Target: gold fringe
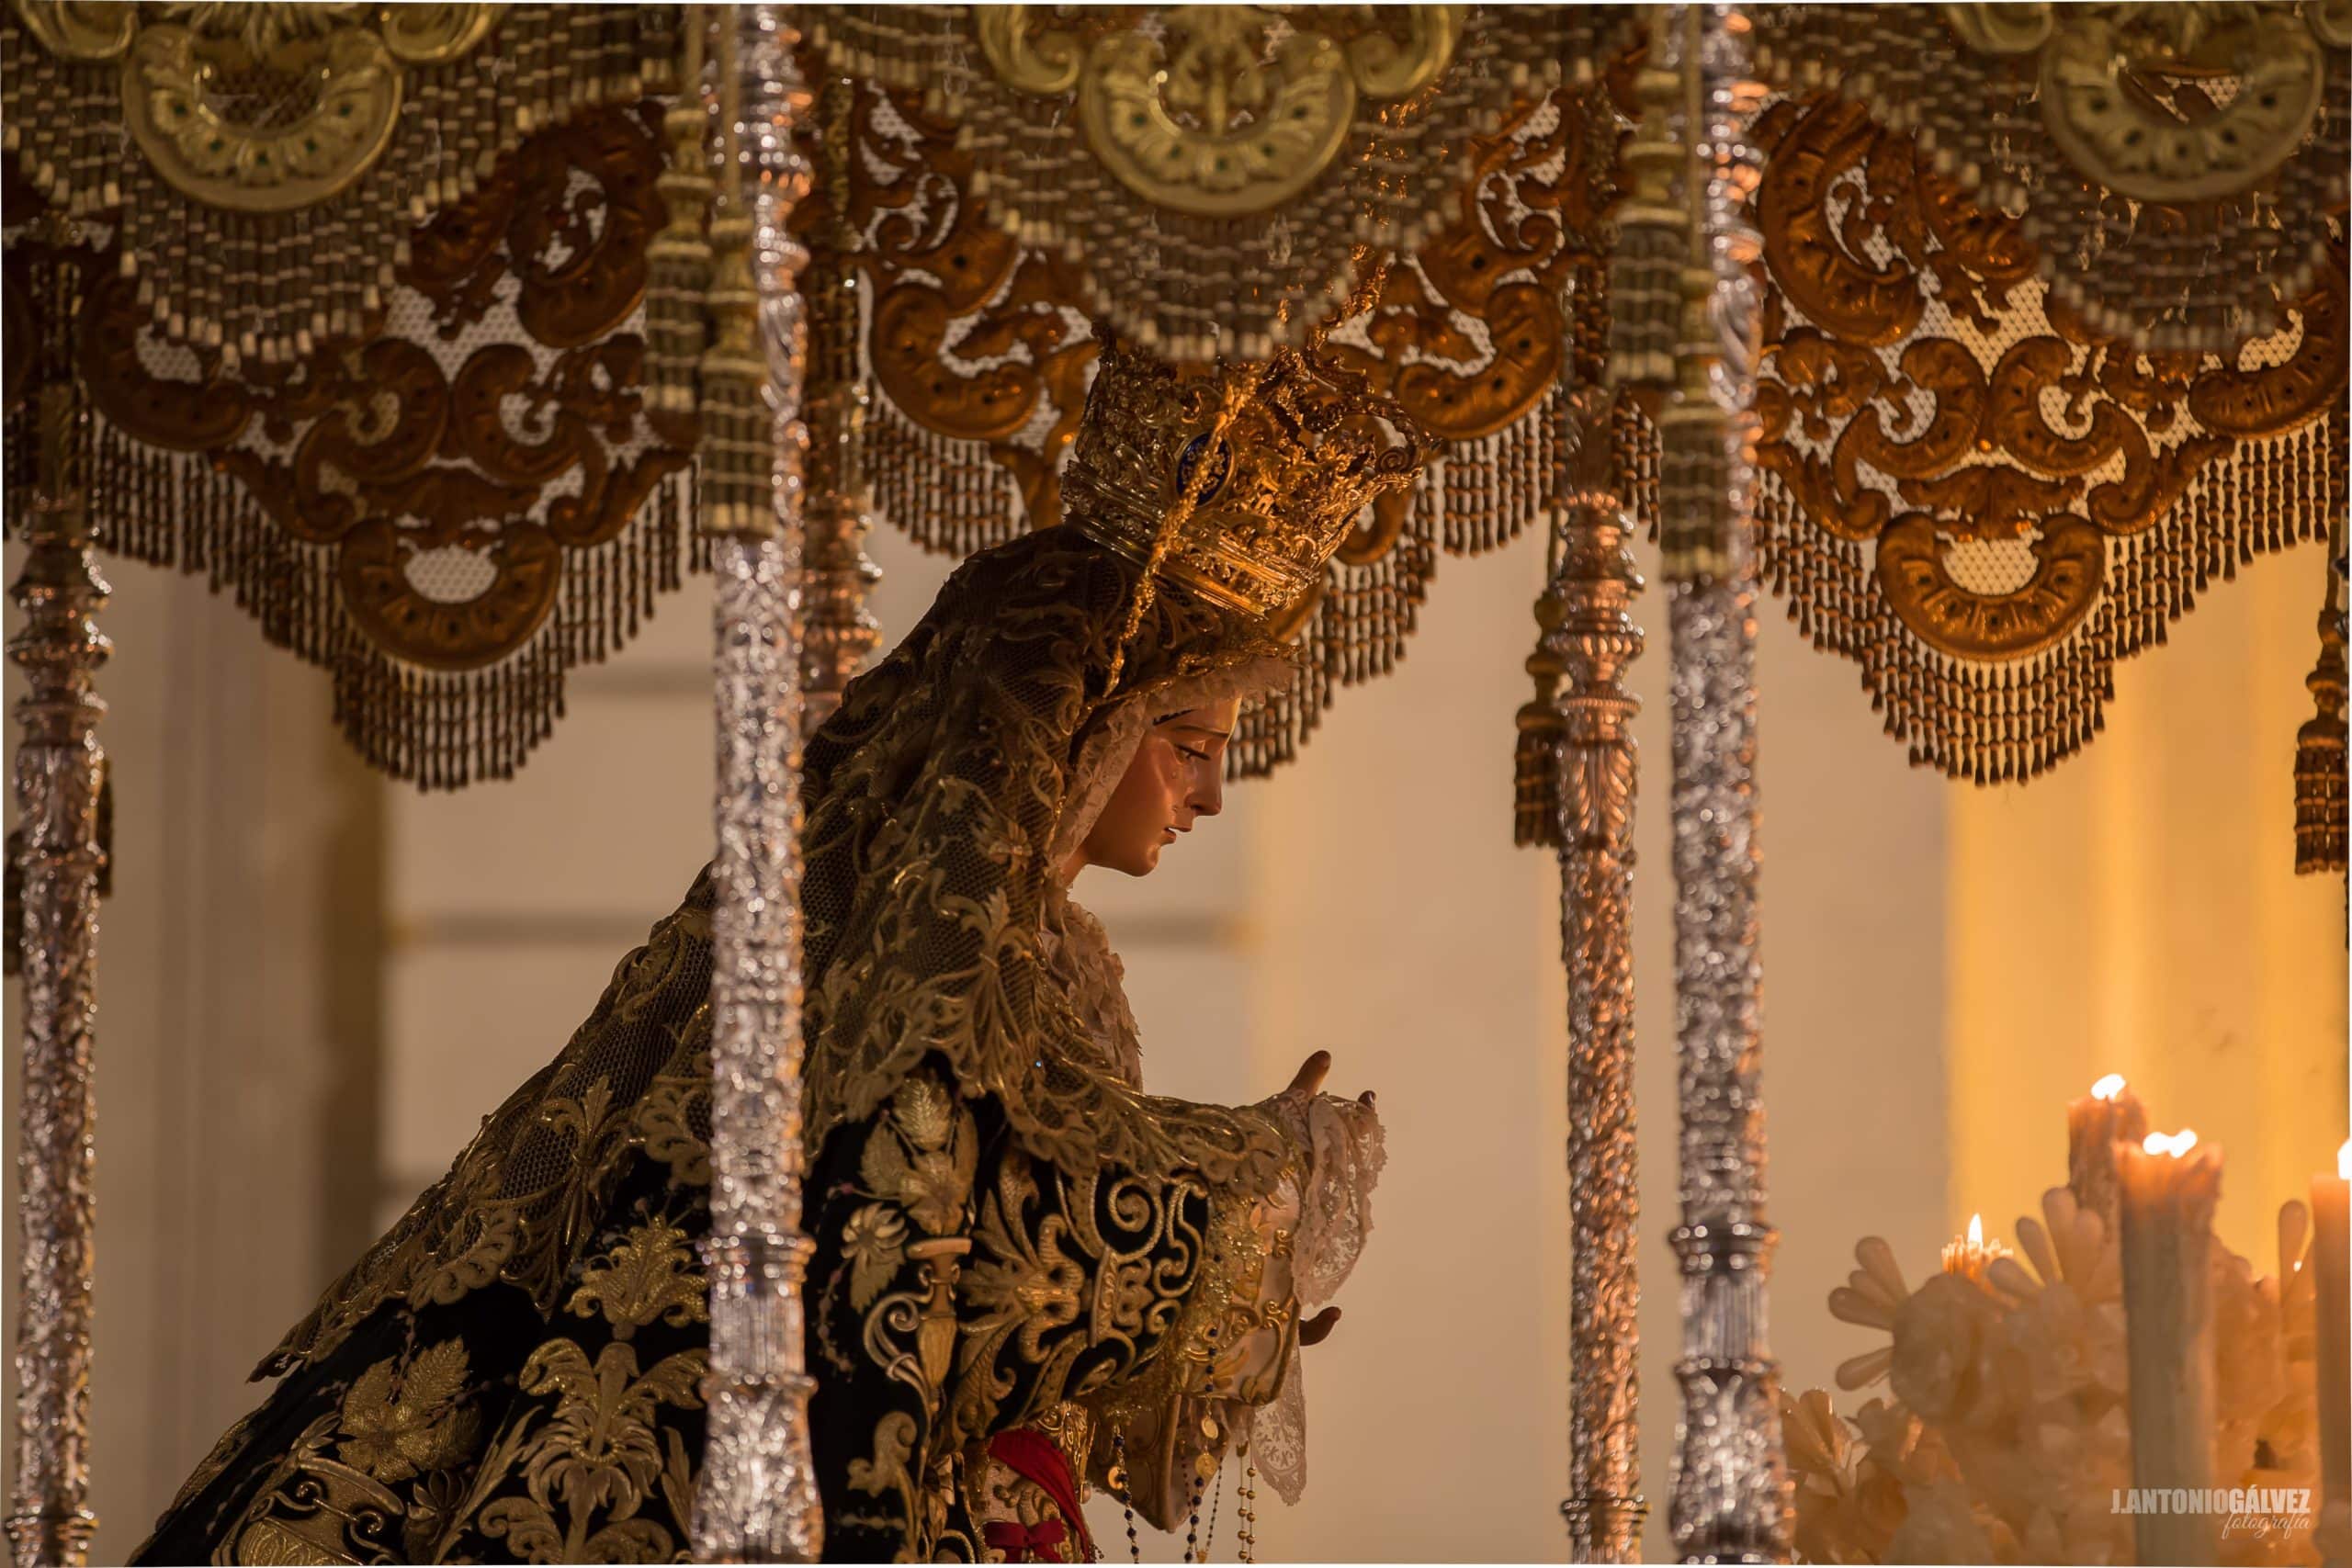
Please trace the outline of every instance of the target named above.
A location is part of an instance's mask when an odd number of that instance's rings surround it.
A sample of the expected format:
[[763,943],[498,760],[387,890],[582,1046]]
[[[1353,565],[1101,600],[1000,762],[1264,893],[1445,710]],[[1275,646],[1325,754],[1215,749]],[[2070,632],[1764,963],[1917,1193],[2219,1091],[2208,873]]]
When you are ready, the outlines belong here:
[[2352,454],[2341,412],[2278,438],[2242,444],[2201,470],[2166,515],[2140,535],[2109,538],[2107,580],[2090,615],[2054,649],[2017,660],[1996,662],[1958,660],[1929,648],[1904,625],[1878,590],[1873,547],[1837,538],[1814,525],[1777,476],[1762,472],[1757,490],[1757,559],[1760,579],[1785,604],[1792,623],[1815,647],[1854,661],[1890,736],[1906,745],[1911,762],[1983,785],[2030,780],[2080,750],[2102,729],[2116,662],[2168,641],[2170,624],[2194,607],[2200,593],[2259,555],[2320,538],[2346,504],[2345,465]]
[[1025,513],[1013,476],[995,461],[985,443],[944,437],[919,425],[876,386],[869,383],[869,408],[864,482],[877,513],[925,550],[962,557],[1007,542],[1039,524]]
[[[562,588],[550,619],[525,648],[487,668],[452,672],[423,669],[388,656],[350,620],[337,572],[337,547],[306,543],[288,535],[234,478],[200,455],[167,452],[137,443],[94,414],[88,491],[98,546],[112,556],[201,576],[254,617],[266,639],[332,671],[334,721],[366,761],[423,789],[455,789],[479,779],[510,777],[561,716],[565,672],[611,657],[640,630],[662,593],[680,586],[694,492],[692,466],[660,483],[624,532],[607,544],[566,553]],[[12,460],[20,448],[13,419],[6,437]]]

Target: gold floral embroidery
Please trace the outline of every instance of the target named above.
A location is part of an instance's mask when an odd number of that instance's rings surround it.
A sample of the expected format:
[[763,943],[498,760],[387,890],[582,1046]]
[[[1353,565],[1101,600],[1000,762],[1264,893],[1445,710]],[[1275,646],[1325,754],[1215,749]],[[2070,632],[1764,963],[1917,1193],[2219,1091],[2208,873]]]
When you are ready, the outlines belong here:
[[674,1327],[707,1320],[707,1280],[695,1269],[693,1251],[685,1233],[664,1217],[628,1228],[625,1239],[583,1270],[582,1283],[570,1299],[569,1311],[585,1317],[601,1309],[616,1339],[628,1340],[637,1329],[661,1320]]
[[876,1427],[873,1456],[869,1459],[853,1459],[848,1469],[848,1485],[854,1491],[879,1496],[895,1488],[904,1492],[911,1485],[907,1464],[913,1453],[917,1427],[914,1417],[904,1411],[888,1413]]
[[441,1247],[420,1261],[427,1266],[410,1294],[411,1305],[449,1304],[498,1278],[515,1252],[521,1237],[521,1225],[511,1209],[496,1202],[493,1197],[503,1182],[496,1162],[485,1161],[473,1170],[463,1191],[477,1201],[468,1206],[446,1233]]
[[852,1213],[842,1232],[842,1249],[852,1269],[850,1298],[853,1310],[863,1312],[889,1282],[905,1260],[906,1224],[900,1214],[888,1204],[873,1201]]
[[[666,1560],[678,1550],[673,1529],[640,1512],[657,1486],[675,1512],[678,1498],[691,1496],[692,1463],[675,1430],[669,1430],[666,1460],[658,1434],[660,1407],[698,1408],[707,1353],[700,1348],[674,1353],[641,1372],[634,1348],[619,1341],[605,1346],[592,1365],[579,1343],[560,1337],[541,1344],[524,1367],[519,1388],[527,1398],[554,1393],[556,1409],[544,1426],[519,1419],[487,1455],[466,1507],[481,1534],[532,1562],[617,1562]],[[519,1469],[526,1495],[498,1496],[510,1473]]]
[[898,1203],[927,1235],[941,1235],[960,1232],[977,1167],[978,1134],[974,1118],[933,1075],[925,1073],[909,1078],[892,1100],[888,1115],[876,1120],[863,1149],[859,1179],[873,1197]]
[[994,1412],[995,1361],[1010,1339],[1023,1362],[1038,1365],[1036,1402],[1057,1403],[1070,1363],[1087,1344],[1083,1335],[1062,1336],[1049,1351],[1044,1337],[1078,1320],[1088,1275],[1083,1263],[1065,1254],[1062,1244],[1070,1230],[1061,1214],[1033,1215],[1039,1191],[1029,1160],[1010,1153],[1001,1164],[995,1190],[986,1199],[976,1237],[976,1260],[968,1273],[966,1298],[981,1314],[967,1318],[964,1362],[970,1369],[959,1392],[957,1416],[969,1435],[978,1436]]
[[458,1464],[469,1457],[479,1432],[478,1413],[460,1403],[468,1393],[469,1359],[463,1341],[450,1339],[419,1352],[403,1367],[399,1357],[388,1358],[368,1367],[348,1390],[341,1403],[336,1458],[379,1482],[391,1483]]

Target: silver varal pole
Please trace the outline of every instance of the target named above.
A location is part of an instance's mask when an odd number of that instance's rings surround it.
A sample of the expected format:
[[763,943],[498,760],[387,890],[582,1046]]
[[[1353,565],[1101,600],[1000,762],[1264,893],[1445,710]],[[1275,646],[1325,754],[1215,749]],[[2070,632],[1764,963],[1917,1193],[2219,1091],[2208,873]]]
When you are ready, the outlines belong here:
[[810,103],[791,60],[796,36],[786,6],[720,7],[717,49],[722,154],[719,205],[711,231],[717,342],[703,360],[704,525],[713,533],[716,633],[718,902],[714,916],[710,1369],[707,1439],[694,1521],[695,1556],[704,1562],[812,1562],[821,1554],[822,1518],[810,1448],[801,1286],[810,1246],[801,1232],[802,1129],[800,759],[801,385],[807,332],[797,277],[807,255],[786,233],[787,218],[810,179],[792,139]]
[[1767,1219],[1758,1002],[1754,571],[1751,557],[1752,411],[1758,299],[1749,268],[1759,248],[1744,209],[1757,182],[1757,161],[1742,128],[1761,99],[1750,68],[1750,19],[1736,4],[1675,7],[1686,62],[1687,191],[1694,219],[1675,396],[1661,418],[1663,540],[1668,598],[1681,1224],[1672,1236],[1681,1272],[1681,1421],[1668,1517],[1677,1554],[1686,1562],[1785,1562],[1791,1553],[1791,1504],[1778,1411],[1778,1371],[1768,1347],[1767,1278],[1775,1233]]
[[7,649],[29,684],[17,709],[22,728],[13,773],[23,832],[21,960],[22,1097],[17,1114],[20,1181],[20,1273],[16,1304],[17,1450],[7,1533],[19,1567],[83,1564],[97,1521],[86,1506],[95,1215],[92,1069],[99,845],[96,817],[104,756],[94,731],[106,705],[93,694],[93,675],[112,650],[93,619],[111,592],[94,563],[79,462],[85,447],[78,386],[59,383],[40,393],[40,491],[25,521],[20,570],[12,591],[24,623]]

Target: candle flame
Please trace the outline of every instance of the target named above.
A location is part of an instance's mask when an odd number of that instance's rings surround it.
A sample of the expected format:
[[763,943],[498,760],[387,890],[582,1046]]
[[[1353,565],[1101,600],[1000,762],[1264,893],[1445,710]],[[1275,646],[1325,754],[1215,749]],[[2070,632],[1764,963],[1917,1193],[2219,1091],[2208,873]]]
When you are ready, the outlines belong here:
[[2352,1139],[2348,1139],[2339,1148],[2336,1158],[2336,1168],[2339,1179],[2352,1180]]
[[2119,1097],[2126,1084],[2126,1080],[2121,1074],[2109,1073],[2095,1082],[2091,1089],[2091,1096],[2095,1100],[2110,1101]]
[[2197,1145],[2198,1136],[2193,1130],[2185,1130],[2176,1134],[2150,1133],[2143,1141],[2143,1151],[2152,1155],[2168,1155],[2177,1158],[2184,1156]]
[[1971,1247],[1982,1247],[1984,1241],[1984,1231],[1981,1213],[1972,1214],[1967,1230],[1967,1240]]

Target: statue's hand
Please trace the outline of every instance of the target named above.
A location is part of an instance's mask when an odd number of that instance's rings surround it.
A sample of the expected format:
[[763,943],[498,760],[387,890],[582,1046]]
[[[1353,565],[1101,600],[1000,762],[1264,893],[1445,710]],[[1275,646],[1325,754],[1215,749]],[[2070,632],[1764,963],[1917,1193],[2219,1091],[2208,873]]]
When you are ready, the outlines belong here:
[[[1332,1058],[1329,1051],[1317,1050],[1306,1058],[1284,1093],[1307,1098],[1318,1092],[1330,1069]],[[1368,1107],[1375,1105],[1375,1097],[1373,1091],[1367,1090],[1358,1097],[1359,1102]]]
[[1326,1308],[1314,1317],[1301,1324],[1298,1332],[1298,1341],[1301,1346],[1311,1346],[1318,1344],[1328,1337],[1336,1327],[1341,1315],[1340,1309],[1335,1306]]
[[1330,1052],[1317,1049],[1306,1058],[1284,1093],[1308,1098],[1318,1091],[1329,1073],[1332,1061]]

